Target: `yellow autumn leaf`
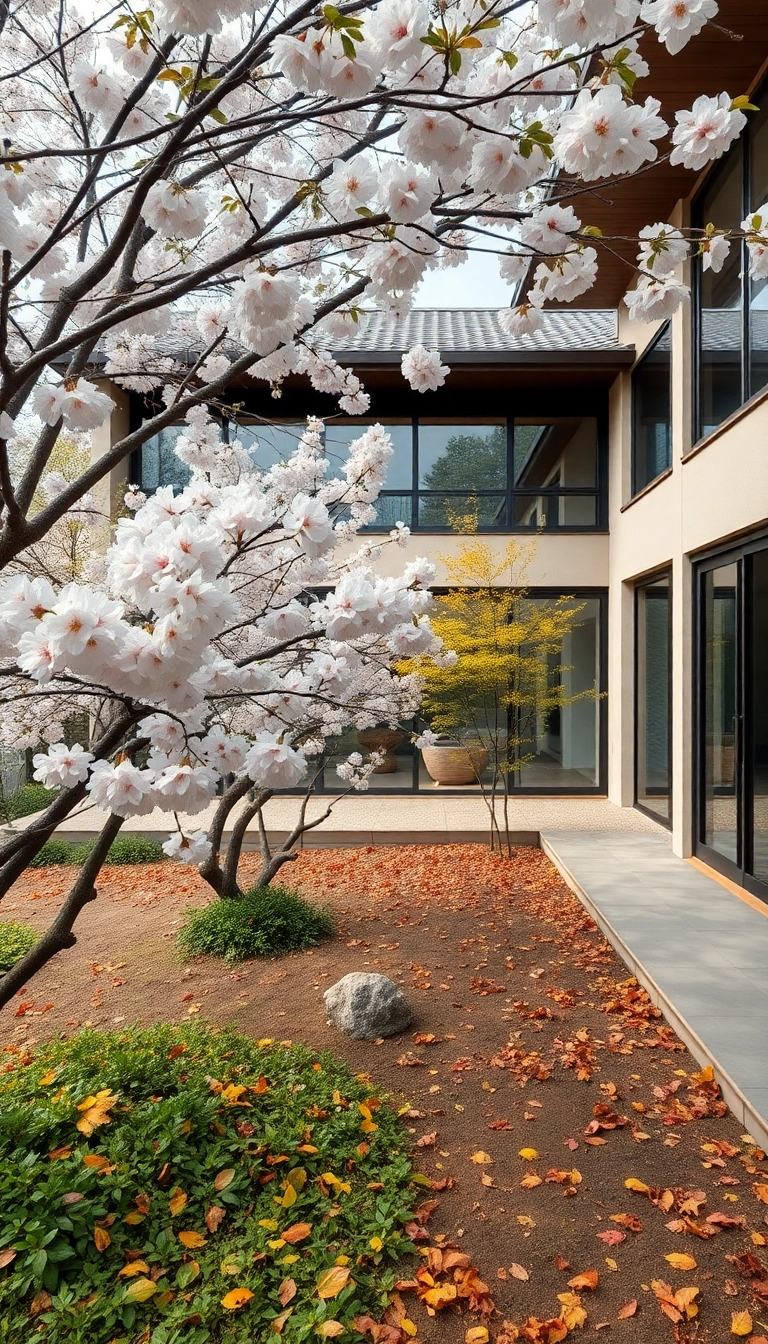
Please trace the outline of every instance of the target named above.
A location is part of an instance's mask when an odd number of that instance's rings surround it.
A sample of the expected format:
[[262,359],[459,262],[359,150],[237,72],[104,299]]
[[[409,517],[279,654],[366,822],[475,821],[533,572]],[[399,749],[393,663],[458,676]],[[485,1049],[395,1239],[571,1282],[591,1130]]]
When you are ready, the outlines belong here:
[[125,1299],[135,1302],[144,1302],[149,1300],[157,1291],[157,1286],[150,1278],[142,1277],[133,1280],[127,1287],[125,1291]]
[[119,1097],[108,1089],[102,1089],[97,1094],[87,1096],[82,1102],[77,1105],[77,1110],[82,1113],[76,1124],[76,1128],[86,1136],[90,1136],[96,1127],[111,1122],[111,1116],[107,1113],[118,1101]]
[[400,1327],[403,1332],[410,1337],[416,1336],[418,1328],[410,1318],[406,1317],[400,1321]]
[[267,1219],[262,1219],[258,1220],[258,1225],[263,1228],[270,1231],[276,1231],[279,1225],[277,1220],[272,1218]]
[[280,1197],[275,1197],[275,1202],[281,1205],[285,1208],[290,1208],[296,1202],[297,1194],[295,1187],[289,1183],[285,1189],[284,1194]]
[[104,1227],[95,1226],[93,1233],[94,1244],[99,1252],[105,1251],[111,1243],[111,1238],[109,1233]]
[[536,1149],[532,1148],[522,1148],[517,1155],[526,1161],[532,1161],[538,1159],[540,1155]]
[[234,1104],[239,1102],[243,1094],[247,1091],[247,1087],[244,1085],[229,1084],[221,1093],[222,1097],[229,1104]]
[[240,1308],[253,1298],[254,1294],[251,1290],[245,1287],[241,1287],[230,1290],[221,1300],[221,1305],[228,1310],[236,1310]]
[[123,1267],[118,1273],[118,1277],[131,1278],[140,1275],[148,1275],[150,1271],[147,1263],[142,1260],[136,1260]]
[[669,1253],[664,1257],[673,1268],[680,1270],[691,1270],[697,1268],[697,1263],[693,1256],[683,1253]]
[[328,1320],[318,1327],[317,1332],[321,1338],[334,1338],[343,1333],[345,1328],[343,1324],[336,1320]]
[[587,1311],[582,1307],[580,1297],[574,1292],[558,1294],[558,1299],[562,1305],[560,1315],[570,1331],[578,1328],[582,1328],[587,1319]]
[[458,1295],[458,1290],[455,1284],[445,1282],[428,1289],[422,1296],[424,1303],[429,1307],[441,1308],[447,1303],[456,1299]]
[[281,1335],[285,1324],[292,1314],[294,1309],[293,1307],[289,1307],[272,1320],[271,1327],[273,1333]]
[[743,1337],[751,1334],[753,1329],[753,1321],[748,1311],[732,1312],[731,1334]]
[[307,1180],[307,1173],[304,1168],[299,1167],[291,1170],[288,1174],[286,1178],[287,1183],[293,1187],[299,1194],[306,1184]]
[[350,1280],[350,1271],[348,1267],[336,1265],[323,1274],[318,1282],[316,1290],[319,1297],[324,1300],[334,1298],[346,1287]]
[[471,1154],[470,1160],[474,1163],[480,1165],[486,1165],[493,1164],[493,1160],[491,1156],[482,1150],[479,1150]]
[[537,1187],[543,1183],[543,1178],[532,1172],[525,1175],[520,1182],[521,1187],[527,1189],[532,1189]]
[[234,1169],[224,1169],[218,1173],[214,1181],[214,1188],[218,1193],[229,1186],[234,1178],[236,1173]]
[[198,1232],[192,1230],[188,1231],[183,1231],[178,1234],[178,1239],[186,1248],[192,1249],[201,1247],[207,1245],[207,1239]]
[[383,1242],[381,1238],[377,1236],[372,1236],[369,1242],[370,1247],[376,1252],[380,1252],[383,1248]]
[[624,1184],[627,1189],[644,1194],[648,1194],[651,1188],[636,1178],[630,1177],[625,1180]]
[[468,1328],[465,1333],[465,1344],[487,1344],[489,1337],[489,1333],[487,1327],[481,1325]]
[[39,1086],[48,1086],[55,1081],[57,1075],[57,1071],[55,1068],[46,1072],[39,1080]]
[[172,1218],[182,1211],[188,1202],[188,1198],[185,1192],[177,1187],[173,1191],[169,1200],[169,1211]]

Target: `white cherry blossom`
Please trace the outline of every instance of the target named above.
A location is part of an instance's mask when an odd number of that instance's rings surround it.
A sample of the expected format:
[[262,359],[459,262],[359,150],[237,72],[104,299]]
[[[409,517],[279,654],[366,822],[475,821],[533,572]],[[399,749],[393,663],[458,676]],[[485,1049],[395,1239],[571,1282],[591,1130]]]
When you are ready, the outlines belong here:
[[34,779],[49,788],[69,788],[84,782],[88,778],[89,768],[94,759],[94,755],[77,743],[70,747],[63,742],[52,743],[46,753],[38,753],[33,756]]
[[681,164],[686,168],[698,172],[710,162],[722,156],[745,127],[747,119],[741,110],[732,107],[732,101],[726,92],[714,97],[703,95],[696,99],[691,109],[675,112],[676,125],[672,133],[673,148],[669,162],[674,165]]
[[404,377],[412,388],[417,392],[434,391],[443,385],[450,371],[449,367],[442,364],[439,351],[429,350],[423,345],[416,345],[403,355],[401,361],[401,370]]
[[625,294],[624,302],[632,319],[643,322],[650,322],[666,320],[676,312],[688,295],[687,287],[676,280],[673,274],[646,274],[641,275],[637,285]]
[[657,30],[659,39],[671,54],[676,54],[717,15],[719,7],[716,0],[644,0],[640,16]]

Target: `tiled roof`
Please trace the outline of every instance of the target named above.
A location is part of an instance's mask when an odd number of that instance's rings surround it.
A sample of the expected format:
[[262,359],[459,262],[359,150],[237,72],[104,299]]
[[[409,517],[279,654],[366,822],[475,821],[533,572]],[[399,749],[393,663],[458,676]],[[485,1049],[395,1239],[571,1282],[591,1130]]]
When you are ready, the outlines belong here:
[[[403,352],[420,343],[437,350],[452,363],[504,364],[577,363],[632,364],[635,347],[619,344],[616,310],[544,310],[540,329],[531,335],[509,337],[500,327],[497,309],[416,309],[397,319],[380,311],[367,312],[367,320],[349,337],[331,341],[332,352],[342,364],[369,365],[398,363]],[[200,348],[196,341],[185,341],[175,328],[156,339],[157,351],[191,364],[199,357]],[[244,350],[236,341],[228,341],[224,351],[234,359]],[[104,363],[104,347],[100,344],[91,362]]]
[[497,309],[413,309],[404,317],[395,318],[378,311],[370,313],[361,331],[334,343],[334,352],[347,358],[353,353],[368,359],[397,355],[417,344],[439,349],[444,354],[480,357],[490,355],[496,359],[541,353],[579,354],[583,359],[588,352],[623,352],[631,349],[618,343],[616,310],[585,310],[545,311],[541,328],[531,335],[512,337],[505,334],[499,323]]

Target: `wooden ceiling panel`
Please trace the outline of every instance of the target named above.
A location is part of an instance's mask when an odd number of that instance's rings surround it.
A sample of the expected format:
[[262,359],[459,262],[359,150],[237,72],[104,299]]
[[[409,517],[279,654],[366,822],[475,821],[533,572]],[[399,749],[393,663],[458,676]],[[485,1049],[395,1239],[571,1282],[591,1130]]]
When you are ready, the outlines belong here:
[[[768,0],[721,0],[716,27],[710,24],[678,54],[671,57],[653,34],[645,34],[640,47],[650,67],[650,77],[638,82],[635,95],[642,101],[651,95],[661,101],[661,114],[672,129],[676,111],[690,106],[699,94],[715,95],[724,90],[734,97],[750,91],[768,61]],[[620,241],[610,244],[616,255],[608,255],[601,249],[597,284],[579,300],[578,307],[615,308],[631,283],[637,246],[631,240],[644,225],[668,219],[677,201],[690,195],[696,184],[698,175],[664,161],[616,185],[596,183],[587,192],[581,186],[572,202],[584,225],[595,225]],[[666,153],[669,141],[661,141],[662,151]]]

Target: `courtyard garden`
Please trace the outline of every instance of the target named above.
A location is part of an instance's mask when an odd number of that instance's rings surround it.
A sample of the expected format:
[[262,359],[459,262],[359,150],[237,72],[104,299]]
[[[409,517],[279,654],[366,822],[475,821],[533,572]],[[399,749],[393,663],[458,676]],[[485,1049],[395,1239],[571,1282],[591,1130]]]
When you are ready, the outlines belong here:
[[[219,906],[194,870],[173,863],[107,866],[99,878],[99,897],[82,913],[76,947],[53,960],[5,1010],[0,1088],[0,1339],[156,1344],[337,1338],[400,1344],[408,1340],[548,1344],[571,1337],[691,1343],[768,1337],[768,1160],[728,1112],[710,1070],[700,1068],[632,978],[541,851],[517,848],[509,861],[478,845],[304,851],[280,878],[314,912],[313,946],[239,961],[193,953],[203,909]],[[322,992],[352,970],[381,972],[402,988],[414,1014],[408,1031],[386,1039],[354,1040],[328,1024]],[[68,888],[65,868],[27,870],[7,899],[7,919],[20,927],[45,928]],[[291,901],[279,938],[294,938],[303,907]],[[253,924],[272,928],[270,906],[256,904]],[[243,856],[243,877],[256,876],[258,856]]]

